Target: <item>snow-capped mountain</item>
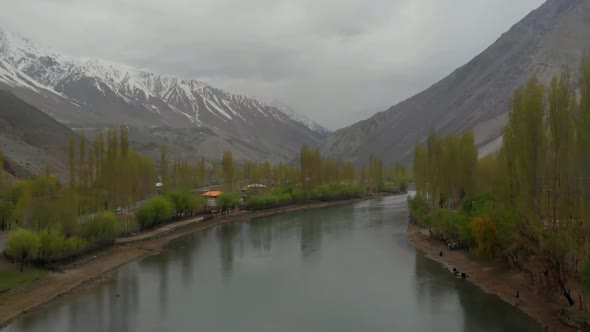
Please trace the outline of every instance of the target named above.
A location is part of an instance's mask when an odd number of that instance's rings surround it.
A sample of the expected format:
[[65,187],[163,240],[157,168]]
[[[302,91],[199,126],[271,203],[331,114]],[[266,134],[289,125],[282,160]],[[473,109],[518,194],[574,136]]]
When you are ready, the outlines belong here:
[[298,113],[290,107],[277,100],[274,100],[268,103],[270,105],[277,108],[283,113],[289,116],[293,121],[298,122],[304,125],[311,130],[317,133],[322,137],[327,137],[333,132],[328,129],[314,121],[299,113]]
[[192,128],[199,127],[206,128],[230,141],[242,141],[245,147],[244,156],[256,149],[256,156],[261,158],[276,152],[285,156],[298,150],[302,144],[315,145],[326,133],[326,129],[290,111],[285,111],[267,103],[241,95],[227,92],[197,80],[158,74],[128,66],[95,59],[77,59],[63,55],[55,50],[8,32],[0,30],[0,88],[11,90],[23,99],[62,122],[78,126],[115,125],[124,124],[140,127]]

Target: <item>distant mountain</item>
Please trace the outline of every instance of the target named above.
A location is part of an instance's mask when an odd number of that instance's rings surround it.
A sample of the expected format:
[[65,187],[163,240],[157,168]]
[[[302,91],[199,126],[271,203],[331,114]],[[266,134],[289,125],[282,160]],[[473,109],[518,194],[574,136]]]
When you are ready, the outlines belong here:
[[65,179],[67,172],[65,164],[70,138],[77,136],[75,132],[34,107],[21,100],[12,93],[4,90],[0,90],[0,149],[8,161],[10,172],[17,177],[26,177],[40,173],[48,163],[54,173]]
[[590,0],[550,0],[531,13],[505,33],[492,45],[472,60],[426,90],[370,118],[338,131],[328,138],[321,150],[327,155],[366,164],[372,154],[382,156],[386,162],[404,161],[411,162],[415,144],[424,141],[432,130],[440,134],[457,133],[469,128],[473,128],[481,153],[489,153],[501,147],[501,130],[506,123],[510,100],[516,88],[524,84],[535,74],[543,82],[548,83],[552,76],[560,74],[566,68],[570,69],[574,79],[584,53],[590,49]]
[[127,66],[94,59],[90,60],[75,59],[63,55],[53,49],[4,31],[0,31],[0,88],[11,90],[21,98],[60,121],[74,127],[99,127],[126,124],[142,130],[157,127],[173,133],[176,129],[192,134],[194,128],[199,133],[192,138],[203,146],[191,146],[192,150],[183,152],[192,156],[196,153],[219,159],[223,149],[229,149],[242,158],[249,159],[290,160],[303,144],[317,145],[325,131],[323,127],[310,125],[308,120],[284,112],[276,107],[242,95],[233,94],[196,80],[157,74]]
[[275,107],[288,116],[293,120],[304,125],[308,128],[322,137],[326,137],[330,135],[332,131],[312,120],[292,109],[292,108],[281,102],[275,100],[268,103],[274,107]]

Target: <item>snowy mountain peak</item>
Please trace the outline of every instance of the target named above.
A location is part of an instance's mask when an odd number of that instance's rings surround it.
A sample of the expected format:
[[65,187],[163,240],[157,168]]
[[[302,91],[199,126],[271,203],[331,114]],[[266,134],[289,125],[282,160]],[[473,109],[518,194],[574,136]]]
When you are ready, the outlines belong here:
[[333,132],[328,129],[303,115],[297,112],[287,105],[277,100],[273,100],[268,104],[276,108],[286,115],[294,121],[302,124],[311,130],[317,133],[322,137],[327,137]]
[[70,103],[83,106],[83,110],[90,110],[86,115],[72,114],[60,110],[54,115],[61,121],[90,121],[110,123],[142,123],[153,126],[164,125],[173,127],[200,126],[207,126],[219,129],[224,127],[233,132],[247,128],[257,127],[263,122],[270,126],[303,126],[319,137],[327,135],[330,131],[285,107],[281,108],[261,102],[243,95],[233,94],[211,86],[198,80],[158,74],[129,66],[104,60],[94,59],[71,58],[63,55],[53,49],[12,33],[0,30],[0,88],[3,84],[13,89],[28,89],[43,94],[49,98],[64,98]]

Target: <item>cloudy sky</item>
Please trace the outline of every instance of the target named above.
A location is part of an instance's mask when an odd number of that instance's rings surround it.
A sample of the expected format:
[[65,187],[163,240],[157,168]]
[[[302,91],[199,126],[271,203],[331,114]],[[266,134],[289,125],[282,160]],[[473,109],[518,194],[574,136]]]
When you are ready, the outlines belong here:
[[0,2],[0,27],[41,41],[73,56],[95,57],[136,66],[158,72],[197,78],[228,90],[280,101],[331,129],[337,129],[363,119],[423,90],[478,54],[529,12],[542,4],[544,0],[182,0],[5,0]]

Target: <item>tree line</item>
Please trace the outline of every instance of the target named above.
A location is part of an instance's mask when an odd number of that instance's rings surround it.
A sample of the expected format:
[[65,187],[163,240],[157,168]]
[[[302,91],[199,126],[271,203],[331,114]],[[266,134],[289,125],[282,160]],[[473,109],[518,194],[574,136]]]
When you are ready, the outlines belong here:
[[[169,160],[167,146],[161,146],[159,165],[130,147],[127,127],[122,126],[117,130],[111,129],[99,134],[91,141],[83,134],[71,138],[68,151],[68,177],[65,184],[61,184],[48,165],[43,173],[31,179],[9,180],[4,172],[0,172],[0,229],[12,229],[4,254],[22,264],[28,261],[44,265],[57,263],[77,257],[85,253],[111,244],[117,236],[134,233],[167,222],[193,216],[205,212],[205,200],[197,188],[217,183],[211,180],[220,179],[225,193],[216,199],[219,211],[231,210],[240,204],[239,190],[252,183],[264,184],[268,189],[248,193],[252,209],[269,208],[315,200],[325,201],[355,197],[368,190],[380,191],[388,184],[400,188],[410,175],[400,164],[385,169],[379,158],[371,158],[369,167],[358,167],[351,163],[323,158],[317,148],[302,147],[298,164],[244,161],[240,162],[234,160],[231,152],[224,152],[218,163],[202,159],[195,163],[180,159]],[[162,187],[156,188],[156,182],[163,183]],[[4,163],[0,152],[0,167]]]
[[570,289],[572,281],[581,281],[586,287],[590,287],[589,238],[590,232],[590,120],[590,61],[584,60],[577,91],[568,72],[554,78],[547,87],[534,77],[524,86],[516,90],[512,99],[509,120],[503,131],[503,146],[498,152],[478,160],[472,134],[468,131],[461,136],[451,135],[443,138],[432,135],[416,149],[414,159],[414,173],[419,195],[410,204],[414,221],[423,227],[428,227],[435,236],[456,246],[474,250],[477,255],[500,259],[511,266],[527,273],[532,284],[546,290],[548,294],[561,294],[571,306],[576,300]]

